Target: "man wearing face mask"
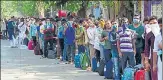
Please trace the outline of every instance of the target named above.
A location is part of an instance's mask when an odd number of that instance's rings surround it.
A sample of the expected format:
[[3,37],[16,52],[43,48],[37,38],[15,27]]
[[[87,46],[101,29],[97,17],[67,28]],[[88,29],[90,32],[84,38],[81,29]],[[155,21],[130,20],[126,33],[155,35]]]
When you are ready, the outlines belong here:
[[44,34],[44,57],[46,58],[48,56],[48,52],[47,48],[48,46],[48,42],[50,45],[50,49],[53,50],[53,35],[54,29],[54,25],[51,23],[50,18],[47,18],[46,21],[46,23],[44,27],[44,32],[43,30]]
[[34,43],[34,46],[36,46],[36,36],[37,30],[37,26],[35,22],[35,19],[33,18],[31,18],[32,21],[30,25],[30,33],[29,31],[30,35],[30,39],[32,39]]
[[149,25],[146,25],[145,28],[146,32],[145,41],[145,60],[144,64],[145,62],[145,67],[148,72],[150,69],[151,73],[151,80],[158,80],[157,71],[157,54],[156,50],[157,51],[155,47],[154,40],[155,42],[155,37],[159,35],[160,32],[158,31],[160,31],[159,28],[158,24],[157,19],[155,16],[151,16],[153,17],[150,17],[149,21]]
[[136,53],[135,57],[136,61],[136,65],[141,64],[141,54],[143,50],[143,41],[142,34],[144,33],[144,29],[140,21],[140,16],[137,14],[135,14],[133,20],[133,24],[129,25],[129,27],[128,28],[132,30],[136,31],[137,35],[138,33],[137,37],[135,45],[136,45]]

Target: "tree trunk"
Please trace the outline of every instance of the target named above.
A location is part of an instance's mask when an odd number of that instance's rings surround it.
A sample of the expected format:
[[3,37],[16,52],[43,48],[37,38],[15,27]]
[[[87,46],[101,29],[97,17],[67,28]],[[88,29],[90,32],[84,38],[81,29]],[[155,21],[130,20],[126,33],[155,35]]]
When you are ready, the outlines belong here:
[[89,1],[83,1],[82,3],[82,7],[77,13],[78,16],[82,18],[86,18],[86,14],[87,6]]

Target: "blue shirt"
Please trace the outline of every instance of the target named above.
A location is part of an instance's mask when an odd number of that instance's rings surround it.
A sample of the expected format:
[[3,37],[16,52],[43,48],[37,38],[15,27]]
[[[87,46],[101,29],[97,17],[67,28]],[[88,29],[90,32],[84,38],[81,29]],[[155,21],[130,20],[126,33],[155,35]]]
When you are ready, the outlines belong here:
[[30,27],[30,38],[32,38],[32,36],[36,36],[37,30],[37,28],[35,24],[31,24]]
[[64,43],[70,45],[72,45],[74,43],[75,37],[75,29],[72,27],[68,27],[66,31],[65,32],[64,39]]
[[62,26],[58,27],[58,38],[64,38],[63,31],[64,33],[64,28],[65,27]]

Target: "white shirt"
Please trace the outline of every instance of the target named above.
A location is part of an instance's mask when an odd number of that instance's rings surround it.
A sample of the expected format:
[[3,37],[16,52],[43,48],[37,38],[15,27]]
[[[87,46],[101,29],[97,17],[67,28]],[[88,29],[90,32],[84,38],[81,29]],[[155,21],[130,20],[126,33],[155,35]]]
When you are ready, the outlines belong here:
[[100,41],[102,29],[99,27],[95,29],[95,39],[94,48],[98,50],[100,50],[100,46],[98,45],[100,45]]
[[26,24],[24,22],[24,25],[22,21],[18,26],[19,31],[20,29],[19,37],[20,37],[24,38],[25,36],[25,32],[27,28]]
[[95,39],[95,35],[96,27],[92,28],[94,27],[90,27],[87,29],[87,33],[89,41],[90,44],[94,45]]
[[159,48],[158,46],[160,42],[161,44],[162,42],[162,38],[161,33],[155,37],[154,46],[153,52],[158,52]]
[[2,21],[1,22],[1,30],[6,30],[6,23]]

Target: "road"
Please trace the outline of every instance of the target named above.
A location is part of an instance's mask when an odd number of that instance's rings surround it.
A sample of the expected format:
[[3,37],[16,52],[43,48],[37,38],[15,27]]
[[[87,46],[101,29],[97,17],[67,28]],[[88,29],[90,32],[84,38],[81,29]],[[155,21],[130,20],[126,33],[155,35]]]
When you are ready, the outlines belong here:
[[61,62],[58,61],[60,60],[51,59],[41,58],[41,56],[37,55],[37,56],[33,54],[33,51],[30,51],[26,49],[12,48],[9,47],[9,41],[5,40],[1,40],[1,80],[105,80],[103,76],[99,76],[97,73],[89,71],[87,71],[75,68],[74,65],[70,64],[65,64]]

